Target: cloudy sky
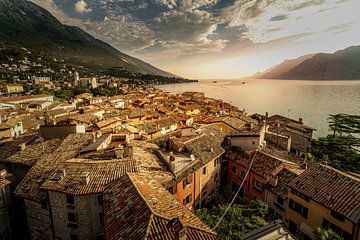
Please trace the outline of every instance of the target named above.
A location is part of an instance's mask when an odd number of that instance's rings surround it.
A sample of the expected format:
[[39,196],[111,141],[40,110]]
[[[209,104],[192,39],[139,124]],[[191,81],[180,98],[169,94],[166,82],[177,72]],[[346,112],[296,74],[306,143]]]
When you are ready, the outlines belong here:
[[78,26],[94,36],[111,44],[121,51],[144,60],[160,68],[185,77],[203,79],[219,79],[244,77],[265,69],[288,58],[294,58],[308,53],[325,52],[332,52],[353,45],[360,45],[360,0],[30,0],[47,9],[61,21],[66,24]]

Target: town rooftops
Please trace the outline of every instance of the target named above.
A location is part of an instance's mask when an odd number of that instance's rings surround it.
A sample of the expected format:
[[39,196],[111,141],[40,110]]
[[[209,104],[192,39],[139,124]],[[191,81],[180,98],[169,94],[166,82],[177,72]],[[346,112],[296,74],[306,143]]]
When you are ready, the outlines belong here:
[[242,166],[247,169],[250,165],[253,157],[254,161],[250,171],[252,171],[258,175],[264,178],[268,177],[284,163],[280,160],[265,153],[261,151],[255,151],[250,153],[246,153],[246,152],[243,154],[234,149],[232,150],[227,152],[226,156],[230,159],[238,163]]
[[[43,189],[60,192],[73,195],[82,195],[92,193],[99,193],[103,191],[106,185],[125,175],[126,172],[132,172],[136,171],[136,163],[131,160],[92,161],[86,159],[71,159],[60,164],[53,173],[51,173],[45,182],[40,186]],[[57,172],[63,173],[62,177],[55,179],[54,178]]]
[[42,101],[45,99],[50,100],[48,101],[53,101],[53,96],[49,95],[41,94],[39,95],[19,96],[11,97],[0,97],[0,103],[16,103],[25,102],[38,101]]
[[168,225],[170,221],[177,218],[186,229],[186,236],[188,240],[217,239],[217,234],[213,231],[183,205],[154,179],[151,174],[143,173],[127,173],[127,175],[107,187],[104,192],[104,226],[106,239],[110,240],[127,239],[153,239],[172,240],[176,239],[176,231]]
[[276,175],[277,181],[276,187],[270,184],[266,185],[266,188],[277,196],[283,199],[286,199],[288,196],[288,183],[289,183],[298,176],[298,175],[289,170],[285,168],[284,168]]
[[36,161],[36,162],[15,190],[15,194],[21,197],[35,201],[40,202],[46,199],[46,192],[41,190],[40,187],[45,180],[64,162],[69,159],[76,157],[79,151],[84,147],[89,144],[92,140],[92,134],[70,134],[67,138],[63,140],[61,144],[53,151],[42,155],[40,159]]
[[310,130],[317,130],[313,128],[304,124],[303,125],[302,119],[299,119],[299,121],[283,116],[279,115],[274,115],[270,117],[267,120],[268,123],[284,123],[289,127],[293,128],[297,130],[301,130],[305,129]]
[[63,141],[60,139],[52,139],[45,141],[41,138],[37,138],[34,142],[28,145],[25,143],[21,145],[19,151],[12,155],[8,158],[3,160],[6,162],[16,164],[20,164],[30,166],[34,165],[37,161],[38,160],[45,154],[53,152],[61,143]]
[[360,179],[335,169],[331,167],[320,164],[314,164],[291,182],[288,186],[303,194],[312,200],[344,216],[353,222],[359,223],[360,217]]

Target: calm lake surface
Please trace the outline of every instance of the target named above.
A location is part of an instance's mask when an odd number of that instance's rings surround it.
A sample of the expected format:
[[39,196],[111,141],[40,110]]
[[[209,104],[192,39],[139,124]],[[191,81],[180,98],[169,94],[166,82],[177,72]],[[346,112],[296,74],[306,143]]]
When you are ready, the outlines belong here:
[[181,93],[187,91],[200,91],[205,93],[207,97],[221,99],[250,113],[262,113],[269,112],[269,115],[279,114],[296,119],[302,117],[305,124],[309,125],[317,129],[314,135],[317,137],[326,135],[328,131],[327,123],[326,121],[329,114],[343,113],[354,114],[360,114],[360,81],[308,81],[286,80],[270,80],[247,79],[243,80],[219,80],[216,82],[208,80],[202,80],[196,83],[165,85],[157,86],[161,89],[173,93]]

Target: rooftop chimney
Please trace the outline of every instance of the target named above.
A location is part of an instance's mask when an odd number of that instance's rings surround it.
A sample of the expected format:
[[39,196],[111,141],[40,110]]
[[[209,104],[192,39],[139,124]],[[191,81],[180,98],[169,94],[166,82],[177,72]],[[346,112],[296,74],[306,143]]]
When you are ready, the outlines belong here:
[[265,119],[268,119],[269,113],[267,111],[265,114]]
[[302,124],[303,123],[303,119],[301,118],[299,118],[299,123]]
[[81,184],[83,185],[87,185],[90,181],[90,173],[87,172],[82,175],[81,176]]
[[329,194],[326,195],[326,200],[329,201],[331,200],[331,195]]
[[26,143],[22,143],[18,146],[20,146],[21,150],[25,150],[26,148]]
[[172,162],[175,161],[175,157],[172,151],[171,151],[169,155],[169,159],[171,163]]
[[168,222],[167,227],[169,229],[173,229],[175,232],[175,239],[178,240],[186,240],[187,238],[187,234],[186,236],[187,231],[187,227],[185,227],[182,223],[179,218],[174,218]]
[[278,182],[278,177],[273,175],[271,175],[269,179],[269,184],[275,187],[277,186]]
[[6,177],[7,173],[6,169],[2,169],[1,171],[0,169],[0,178],[4,178],[3,179]]

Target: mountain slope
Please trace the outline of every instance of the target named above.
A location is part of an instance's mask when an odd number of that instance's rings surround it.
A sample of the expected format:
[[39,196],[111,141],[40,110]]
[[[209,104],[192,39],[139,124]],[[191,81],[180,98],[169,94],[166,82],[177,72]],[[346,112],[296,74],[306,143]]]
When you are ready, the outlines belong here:
[[342,50],[338,51],[333,54],[327,54],[321,53],[317,54],[311,58],[306,60],[287,72],[282,74],[277,77],[283,79],[315,80],[360,80],[360,46],[353,46]]
[[286,60],[279,64],[274,66],[267,70],[259,74],[257,74],[256,78],[269,79],[275,79],[280,76],[284,74],[292,69],[301,63],[310,58],[314,56],[314,54],[308,54],[295,59],[287,60]]
[[44,55],[53,56],[63,60],[68,63],[83,66],[89,68],[102,70],[114,67],[122,68],[128,71],[145,74],[149,74],[160,75],[168,77],[173,77],[174,75],[163,71],[149,64],[120,52],[108,44],[93,37],[79,28],[65,25],[62,24],[46,10],[32,3],[25,0],[0,0],[0,42],[5,42],[8,47],[20,48],[24,47],[33,52],[38,52]]

